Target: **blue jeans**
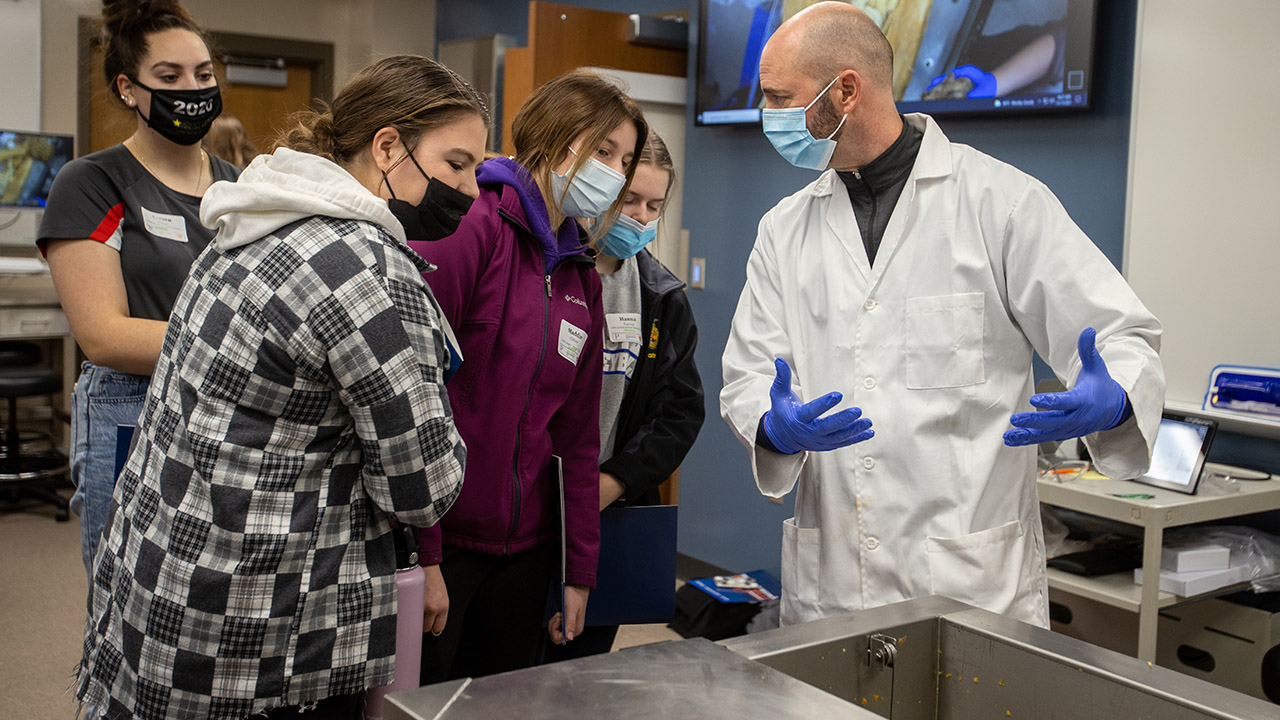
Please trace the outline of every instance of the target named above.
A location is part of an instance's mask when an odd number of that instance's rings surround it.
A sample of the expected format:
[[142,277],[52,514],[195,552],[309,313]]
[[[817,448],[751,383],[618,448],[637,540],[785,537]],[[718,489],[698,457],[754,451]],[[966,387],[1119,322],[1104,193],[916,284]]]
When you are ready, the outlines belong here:
[[120,372],[85,361],[72,396],[71,423],[72,440],[71,459],[71,478],[76,487],[70,507],[81,518],[82,556],[90,583],[92,579],[93,562],[107,517],[116,480],[116,441],[118,425],[136,425],[151,378]]

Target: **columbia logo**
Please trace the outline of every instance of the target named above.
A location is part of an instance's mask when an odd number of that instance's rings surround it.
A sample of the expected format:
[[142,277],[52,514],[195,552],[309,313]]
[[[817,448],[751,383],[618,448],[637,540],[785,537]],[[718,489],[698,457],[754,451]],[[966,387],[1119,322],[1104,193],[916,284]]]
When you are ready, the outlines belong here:
[[564,297],[565,300],[570,302],[581,306],[585,308],[588,306],[585,301],[576,297],[566,294]]

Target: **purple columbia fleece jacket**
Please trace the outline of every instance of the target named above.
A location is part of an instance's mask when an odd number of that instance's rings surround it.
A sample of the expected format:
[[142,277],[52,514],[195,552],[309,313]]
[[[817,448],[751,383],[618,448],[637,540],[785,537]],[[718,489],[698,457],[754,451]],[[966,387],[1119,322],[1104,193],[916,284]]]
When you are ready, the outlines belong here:
[[410,246],[439,269],[424,275],[459,341],[464,361],[447,387],[456,425],[469,450],[461,494],[439,524],[421,531],[421,564],[439,564],[444,544],[492,554],[516,552],[559,540],[558,494],[550,470],[552,454],[563,457],[567,540],[566,578],[568,583],[594,587],[599,545],[599,423],[603,317],[600,280],[592,259],[583,252],[587,237],[572,218],[552,231],[541,193],[526,170],[512,159],[487,160],[478,171],[480,194],[454,234],[436,242],[409,242]]

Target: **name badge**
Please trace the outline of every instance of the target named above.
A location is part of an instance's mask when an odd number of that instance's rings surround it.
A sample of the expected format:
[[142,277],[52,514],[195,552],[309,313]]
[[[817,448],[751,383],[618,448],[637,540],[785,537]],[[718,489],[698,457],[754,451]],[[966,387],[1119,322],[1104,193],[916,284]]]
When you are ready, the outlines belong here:
[[576,365],[587,340],[587,332],[573,325],[566,320],[562,320],[560,328],[558,351],[560,355]]
[[611,342],[618,344],[629,344],[638,345],[641,341],[641,319],[639,313],[607,313],[605,317],[608,337]]
[[155,236],[184,243],[188,242],[184,216],[172,215],[154,212],[142,207],[142,214],[146,231]]

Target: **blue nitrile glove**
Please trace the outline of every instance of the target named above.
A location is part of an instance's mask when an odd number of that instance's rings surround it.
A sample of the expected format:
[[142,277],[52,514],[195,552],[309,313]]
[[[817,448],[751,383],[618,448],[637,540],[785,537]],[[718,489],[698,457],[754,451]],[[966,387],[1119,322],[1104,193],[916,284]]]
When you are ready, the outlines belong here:
[[951,73],[944,73],[935,77],[927,88],[926,92],[944,81],[950,75],[967,78],[974,82],[974,87],[967,93],[967,97],[974,98],[995,97],[997,93],[997,80],[993,74],[985,72],[973,65],[957,66]]
[[970,98],[992,98],[997,96],[997,79],[993,74],[988,73],[973,65],[962,65],[953,70],[955,77],[964,77],[969,79],[974,83],[974,87],[966,95]]
[[1096,331],[1087,327],[1078,338],[1078,350],[1082,363],[1082,368],[1074,387],[1067,392],[1035,394],[1030,399],[1031,404],[1045,411],[1012,414],[1010,422],[1016,427],[1003,433],[1005,445],[1019,446],[1071,439],[1110,429],[1125,421],[1132,410],[1125,390],[1109,375],[1106,366],[1095,345]]
[[784,359],[777,358],[775,362],[776,376],[770,390],[772,406],[763,418],[763,430],[770,444],[783,454],[795,454],[803,450],[816,451],[833,450],[867,440],[874,436],[870,420],[863,418],[860,408],[849,408],[826,417],[819,417],[842,401],[842,394],[834,391],[803,405],[791,388],[791,369]]

